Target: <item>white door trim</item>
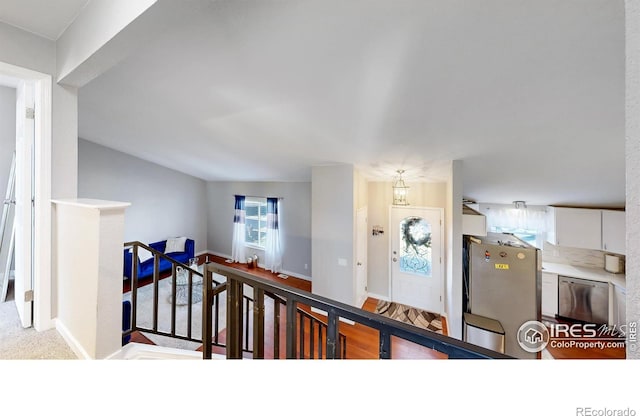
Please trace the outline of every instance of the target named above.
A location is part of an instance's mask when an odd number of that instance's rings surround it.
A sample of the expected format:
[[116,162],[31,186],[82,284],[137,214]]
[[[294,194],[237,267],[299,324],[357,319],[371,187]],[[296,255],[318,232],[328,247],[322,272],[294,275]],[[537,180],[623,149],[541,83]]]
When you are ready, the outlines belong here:
[[52,129],[52,79],[50,75],[2,62],[0,62],[0,84],[15,87],[20,80],[32,83],[35,87],[35,150],[36,154],[35,165],[35,224],[34,261],[34,279],[33,283],[34,299],[33,324],[35,329],[39,331],[46,330],[54,327],[52,318],[51,245],[51,155]]
[[[354,291],[355,295],[356,306],[360,308],[363,306],[367,299],[368,295],[368,261],[367,257],[368,251],[368,207],[364,206],[356,210],[356,240],[354,269],[355,279]],[[365,280],[364,288],[360,288],[360,283],[358,277],[358,268],[362,266]],[[363,259],[359,258],[357,255],[359,242],[361,238],[364,246]],[[360,235],[358,225],[359,227],[359,220],[364,215],[364,232],[362,236]],[[358,267],[358,262],[362,261],[362,265]],[[361,293],[364,296],[362,301],[360,297]]]
[[[444,260],[444,229],[445,231],[444,223],[445,219],[444,214],[444,208],[440,207],[416,206],[399,206],[389,205],[388,226],[388,231],[389,235],[388,242],[388,250],[387,255],[390,256],[392,251],[393,238],[392,225],[392,214],[394,209],[431,210],[439,210],[442,223],[441,225],[440,238],[440,259]],[[431,311],[443,314],[445,310],[444,306],[445,302],[445,283],[446,279],[444,269],[441,268],[440,297],[440,311]],[[393,265],[390,257],[389,256],[388,267],[388,287],[389,299],[393,300],[392,285],[392,271]],[[442,262],[440,266],[444,267],[446,263]]]

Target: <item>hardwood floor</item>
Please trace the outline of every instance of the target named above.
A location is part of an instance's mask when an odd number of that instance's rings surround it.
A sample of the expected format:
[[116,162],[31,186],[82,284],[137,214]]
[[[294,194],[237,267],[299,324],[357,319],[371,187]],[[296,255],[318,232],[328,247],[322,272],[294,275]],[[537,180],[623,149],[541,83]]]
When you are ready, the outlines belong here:
[[[344,322],[339,322],[339,331],[347,337],[347,359],[379,359],[379,337],[377,331],[357,323],[351,324]],[[224,258],[210,254],[199,256],[199,263],[204,263],[207,257],[211,261],[248,272],[252,274],[268,280],[277,282],[306,291],[311,291],[311,281],[290,276],[286,279],[280,278],[275,274],[260,268],[249,268],[246,264],[226,263]],[[446,359],[447,355],[394,337],[392,341],[392,359]],[[265,301],[265,358],[273,358],[273,319],[268,319],[273,317],[273,302]],[[149,344],[154,344],[143,334],[135,331],[132,335],[132,342],[137,342]],[[369,297],[363,306],[364,310],[374,311],[378,300]],[[299,307],[325,323],[326,317],[311,311],[310,307],[305,304]],[[280,339],[280,358],[285,358],[285,333],[281,330]],[[214,347],[213,353],[225,354],[224,349]],[[224,342],[226,331],[222,330],[220,334],[220,340]],[[285,307],[281,306],[281,318],[284,319],[285,314]],[[305,356],[309,355],[308,346],[305,347]],[[308,323],[305,327],[305,333],[309,333]],[[284,320],[283,320],[280,328],[284,328]],[[446,327],[446,322],[442,324]]]
[[[339,322],[339,331],[347,337],[347,359],[378,359],[379,338],[378,331],[357,323],[353,324]],[[625,359],[625,348],[585,349],[577,347],[554,347],[549,344],[547,351],[556,359]],[[260,268],[249,268],[246,264],[226,263],[224,258],[209,254],[199,256],[200,264],[204,263],[207,257],[211,261],[251,273],[262,278],[280,283],[303,290],[311,292],[311,281],[290,276],[286,279],[280,278],[275,274]],[[392,338],[392,359],[447,359],[446,355],[428,348],[422,347],[398,338]],[[273,358],[273,302],[265,301],[265,358]],[[375,310],[378,300],[370,297],[365,302],[363,309],[371,312]],[[141,333],[132,333],[132,341],[149,344],[154,344]],[[280,358],[285,358],[285,333],[281,330],[280,339]],[[306,305],[300,305],[302,309],[326,323],[326,317],[311,311],[310,307]],[[214,347],[213,353],[225,354],[224,349]],[[224,340],[227,332],[223,329],[220,333],[220,339]],[[285,315],[285,309],[282,305],[281,314],[281,320]],[[305,325],[305,334],[309,332],[308,325]],[[443,325],[446,336],[446,320]],[[305,350],[308,356],[308,345]],[[280,328],[284,328],[283,320]],[[250,359],[250,354],[245,356]]]
[[[377,331],[357,323],[353,324],[339,322],[339,331],[347,337],[347,359],[379,359],[379,337]],[[303,290],[311,292],[311,281],[290,276],[286,279],[280,278],[275,274],[260,268],[250,268],[246,265],[236,263],[232,264],[226,263],[224,258],[208,254],[209,260],[248,272],[257,276]],[[409,342],[401,339],[392,338],[392,359],[439,359],[448,358],[444,354]],[[268,336],[273,333],[273,320],[268,318],[273,316],[273,302],[266,301],[265,306],[265,335],[265,358],[273,358],[273,339]],[[368,311],[374,312],[378,300],[369,297],[362,308]],[[303,305],[299,307],[325,323],[327,321],[325,316],[311,311],[309,305]],[[284,346],[286,341],[284,331],[281,331],[280,344],[281,348],[280,357],[285,358]],[[285,317],[285,307],[281,306],[281,317]],[[221,339],[226,335],[224,330],[220,333]],[[305,334],[309,333],[308,326],[305,326]],[[283,320],[280,328],[285,328]],[[224,353],[224,351],[214,350],[214,352]],[[204,255],[199,261],[204,262]]]

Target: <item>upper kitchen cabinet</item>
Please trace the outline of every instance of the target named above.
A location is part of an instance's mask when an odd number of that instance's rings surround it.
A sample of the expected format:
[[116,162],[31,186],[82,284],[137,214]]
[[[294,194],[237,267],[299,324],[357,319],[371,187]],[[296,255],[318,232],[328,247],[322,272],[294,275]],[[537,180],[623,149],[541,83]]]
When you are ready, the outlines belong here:
[[625,218],[625,211],[607,210],[602,210],[602,250],[613,253],[624,255],[626,251]]
[[601,210],[597,209],[572,208],[556,207],[548,207],[547,220],[547,241],[551,244],[568,247],[598,250],[602,250],[602,217]]
[[467,205],[463,205],[462,230],[464,235],[479,236],[486,236],[487,232],[486,217],[482,214]]

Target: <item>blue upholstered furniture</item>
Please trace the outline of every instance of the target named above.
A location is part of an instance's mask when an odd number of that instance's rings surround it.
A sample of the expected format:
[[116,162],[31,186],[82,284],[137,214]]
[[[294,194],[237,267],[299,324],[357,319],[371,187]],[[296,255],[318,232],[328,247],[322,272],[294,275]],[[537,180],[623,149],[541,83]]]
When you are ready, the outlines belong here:
[[[177,252],[165,253],[167,256],[185,264],[188,264],[188,259],[194,257],[195,247],[195,242],[191,239],[186,239],[185,244],[185,251]],[[153,256],[143,262],[138,261],[138,279],[149,277],[153,275],[154,261]],[[124,250],[124,278],[131,278],[132,274],[132,251],[131,253],[128,248]],[[150,247],[164,254],[167,240],[163,240],[149,244]],[[162,273],[171,270],[171,263],[167,260],[161,257],[159,263],[159,273]],[[143,250],[141,247],[137,250]]]
[[[123,303],[123,316],[122,327],[123,333],[131,329],[131,302],[126,299]],[[131,338],[131,334],[123,337],[122,345],[124,346],[130,342]]]

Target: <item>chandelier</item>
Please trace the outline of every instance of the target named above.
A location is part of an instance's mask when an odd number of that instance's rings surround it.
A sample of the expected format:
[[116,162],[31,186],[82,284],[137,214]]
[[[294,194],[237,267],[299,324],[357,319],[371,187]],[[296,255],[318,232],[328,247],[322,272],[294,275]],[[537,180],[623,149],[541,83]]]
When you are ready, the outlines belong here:
[[393,183],[393,205],[397,205],[404,206],[409,205],[407,198],[408,191],[409,187],[407,186],[402,178],[402,174],[406,171],[402,170],[397,170],[398,176],[397,180]]

